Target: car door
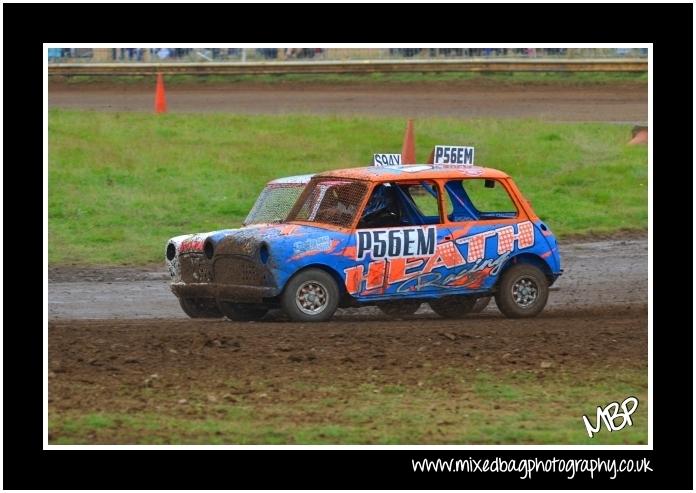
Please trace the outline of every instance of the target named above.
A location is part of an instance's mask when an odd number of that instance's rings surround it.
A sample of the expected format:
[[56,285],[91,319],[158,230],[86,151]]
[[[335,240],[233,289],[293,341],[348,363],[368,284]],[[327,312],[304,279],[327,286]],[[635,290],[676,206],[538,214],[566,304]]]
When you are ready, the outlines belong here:
[[375,185],[361,215],[355,231],[346,250],[352,257],[353,264],[344,270],[346,287],[348,293],[360,299],[385,299],[417,297],[434,294],[442,289],[441,285],[443,261],[438,254],[441,245],[451,240],[451,231],[442,221],[439,186],[434,182],[410,180],[381,183]]
[[531,222],[525,220],[521,210],[503,181],[481,178],[448,180],[444,185],[445,208],[453,242],[462,260],[462,265],[452,270],[446,283],[447,288],[458,294],[474,293],[478,291],[487,291],[495,284],[498,274],[515,248],[526,248],[534,244],[534,228]]

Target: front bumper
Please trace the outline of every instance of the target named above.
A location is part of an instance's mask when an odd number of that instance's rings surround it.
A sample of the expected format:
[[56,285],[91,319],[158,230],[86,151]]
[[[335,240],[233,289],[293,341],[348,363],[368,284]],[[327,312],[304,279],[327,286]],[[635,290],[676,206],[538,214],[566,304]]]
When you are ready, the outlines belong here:
[[264,298],[271,298],[276,296],[280,293],[276,287],[263,286],[235,285],[211,283],[186,283],[179,282],[171,284],[171,290],[178,298],[207,298],[228,301],[250,303],[262,303]]

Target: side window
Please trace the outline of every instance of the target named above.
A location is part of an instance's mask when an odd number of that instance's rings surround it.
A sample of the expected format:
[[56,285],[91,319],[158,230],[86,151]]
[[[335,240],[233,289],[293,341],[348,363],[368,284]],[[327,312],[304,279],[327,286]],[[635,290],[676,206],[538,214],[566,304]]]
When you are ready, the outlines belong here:
[[412,200],[417,210],[424,219],[421,224],[435,224],[440,222],[439,217],[439,193],[436,184],[428,182],[422,182],[418,184],[406,185],[400,185],[400,187]]
[[378,228],[433,224],[440,224],[439,201],[439,195],[437,185],[431,182],[409,183],[390,182],[377,185],[374,189],[361,215],[357,228]]
[[490,220],[504,218],[514,218],[519,214],[512,199],[502,184],[496,180],[484,179],[449,180],[445,186],[447,193],[446,199],[448,220],[453,221]]

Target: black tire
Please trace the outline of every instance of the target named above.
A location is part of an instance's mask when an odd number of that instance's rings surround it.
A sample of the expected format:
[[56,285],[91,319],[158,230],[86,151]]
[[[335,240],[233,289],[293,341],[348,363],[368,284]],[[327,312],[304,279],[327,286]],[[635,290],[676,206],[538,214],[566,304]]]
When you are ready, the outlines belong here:
[[259,320],[265,316],[268,311],[268,308],[257,305],[237,303],[226,301],[218,301],[218,306],[220,310],[229,320],[236,321],[254,321]]
[[479,313],[485,309],[488,305],[492,297],[488,296],[486,297],[482,297],[477,299],[475,304],[472,309],[470,313],[475,314],[475,313]]
[[214,299],[196,298],[179,298],[179,302],[182,309],[190,318],[220,318],[224,316],[218,308]]
[[509,318],[524,318],[537,316],[543,309],[548,301],[548,279],[540,269],[530,264],[516,264],[503,272],[495,298],[497,306],[504,315]]
[[422,303],[421,301],[408,301],[390,302],[385,302],[377,303],[378,308],[386,315],[393,318],[400,318],[413,315],[420,307]]
[[444,298],[429,301],[429,304],[435,313],[444,318],[448,318],[455,319],[462,318],[471,313],[476,303],[476,298],[467,297],[452,296]]
[[333,315],[338,306],[339,298],[339,288],[333,277],[328,273],[320,269],[308,269],[298,273],[287,283],[281,298],[281,304],[284,311],[293,321],[304,322],[319,322],[329,320]]

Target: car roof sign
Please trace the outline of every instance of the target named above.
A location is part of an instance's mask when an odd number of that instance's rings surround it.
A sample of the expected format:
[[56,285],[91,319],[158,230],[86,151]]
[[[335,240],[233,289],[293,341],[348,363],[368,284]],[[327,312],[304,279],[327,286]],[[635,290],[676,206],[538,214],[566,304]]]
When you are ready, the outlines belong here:
[[440,167],[449,167],[474,166],[474,147],[464,146],[457,146],[437,145],[434,150],[433,165]]
[[377,153],[373,155],[373,166],[383,167],[386,166],[402,166],[402,158],[401,154],[385,153]]

